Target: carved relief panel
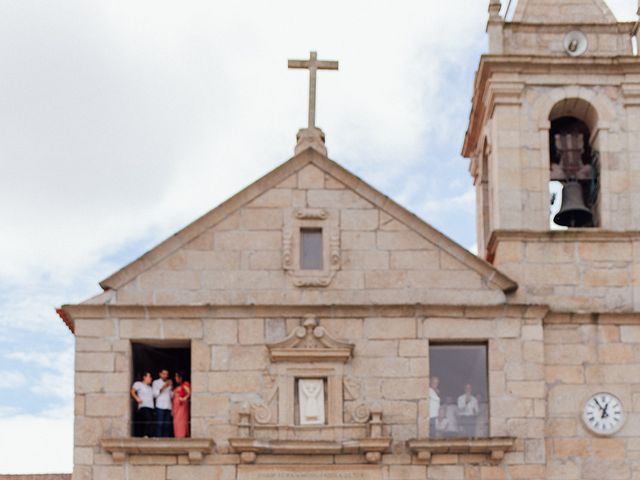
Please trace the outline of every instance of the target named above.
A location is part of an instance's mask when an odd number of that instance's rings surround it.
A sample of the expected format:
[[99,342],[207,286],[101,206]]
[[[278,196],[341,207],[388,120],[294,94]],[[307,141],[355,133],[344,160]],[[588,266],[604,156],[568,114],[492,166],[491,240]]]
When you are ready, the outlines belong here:
[[325,379],[306,379],[302,378],[297,380],[297,387],[298,401],[296,406],[298,413],[300,425],[323,425],[325,422],[325,406],[326,402],[325,395]]
[[315,317],[308,317],[283,340],[268,345],[272,366],[265,373],[265,384],[270,385],[263,393],[260,401],[247,405],[240,414],[239,430],[240,438],[229,439],[232,450],[241,454],[241,462],[254,463],[258,454],[364,454],[367,462],[380,462],[382,452],[389,448],[391,439],[382,435],[382,411],[376,407],[370,407],[360,400],[360,386],[355,380],[346,376],[345,365],[352,357],[354,344],[333,338]]
[[279,398],[279,418],[287,425],[341,425],[344,400],[342,385],[344,373],[342,365],[351,358],[354,346],[347,342],[343,342],[332,338],[324,328],[318,325],[317,319],[309,317],[284,340],[268,345],[272,362],[276,363],[278,383],[281,394]]

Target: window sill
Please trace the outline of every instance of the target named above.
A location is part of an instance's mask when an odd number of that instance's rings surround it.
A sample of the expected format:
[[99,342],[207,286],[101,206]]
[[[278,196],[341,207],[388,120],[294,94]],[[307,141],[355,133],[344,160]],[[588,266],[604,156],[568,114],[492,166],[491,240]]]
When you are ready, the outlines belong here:
[[129,454],[144,455],[187,455],[190,463],[199,463],[203,460],[204,455],[211,452],[215,444],[214,439],[184,438],[106,438],[101,441],[102,448],[111,453],[114,461],[120,463],[124,462]]
[[368,463],[379,463],[382,453],[388,450],[391,444],[391,438],[382,438],[366,438],[358,440],[339,442],[308,440],[283,441],[279,440],[267,440],[252,438],[235,438],[229,440],[232,450],[240,454],[242,463],[254,463],[258,454],[281,455],[327,455],[350,454],[364,454]]
[[408,446],[411,452],[417,455],[418,459],[429,462],[433,455],[442,454],[450,454],[454,455],[463,454],[472,454],[489,455],[491,460],[497,462],[502,460],[506,452],[512,450],[515,444],[515,437],[497,437],[495,438],[461,439],[414,439],[408,441]]

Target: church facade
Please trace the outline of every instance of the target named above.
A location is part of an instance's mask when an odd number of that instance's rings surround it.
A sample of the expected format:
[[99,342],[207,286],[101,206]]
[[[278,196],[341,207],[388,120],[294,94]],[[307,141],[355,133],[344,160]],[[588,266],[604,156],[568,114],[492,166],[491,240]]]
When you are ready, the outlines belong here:
[[[602,0],[519,0],[513,22],[500,17],[500,0],[489,1],[490,52],[481,59],[476,79],[469,127],[463,148],[477,191],[479,256],[472,254],[328,158],[321,131],[312,124],[300,132],[294,157],[104,281],[102,294],[83,303],[63,306],[58,313],[76,336],[74,480],[163,479],[265,480],[269,479],[454,480],[485,479],[640,480],[640,62],[632,47],[633,24],[619,23]],[[140,410],[130,391],[138,373],[150,372],[155,380],[160,370],[181,373],[173,385],[173,404],[181,400],[177,383],[188,384],[188,434],[160,438],[140,423]],[[549,218],[552,199],[557,211]]]

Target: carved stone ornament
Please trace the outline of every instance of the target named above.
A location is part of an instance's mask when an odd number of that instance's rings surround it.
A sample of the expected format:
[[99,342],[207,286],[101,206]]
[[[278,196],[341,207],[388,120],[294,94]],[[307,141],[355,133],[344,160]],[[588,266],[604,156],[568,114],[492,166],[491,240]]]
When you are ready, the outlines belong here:
[[299,379],[298,384],[299,411],[300,425],[323,425],[325,422],[325,394],[324,381],[321,379]]
[[267,344],[272,362],[325,362],[330,361],[345,362],[351,358],[354,348],[353,344],[335,339],[328,333],[324,327],[318,325],[317,319],[313,317],[308,317],[286,338],[279,342]]
[[[391,444],[391,438],[383,436],[382,419],[382,409],[377,405],[370,408],[370,416],[367,424],[363,425],[368,431],[366,435],[360,438],[348,439],[340,439],[314,440],[302,438],[288,439],[276,434],[276,438],[256,438],[250,411],[247,405],[241,410],[238,427],[239,437],[229,439],[229,444],[232,452],[240,453],[240,463],[247,464],[255,463],[258,455],[342,455],[347,454],[352,455],[363,454],[366,462],[374,464],[381,461],[383,453],[389,451]],[[316,434],[321,434],[321,430],[317,430]]]
[[[327,209],[297,208],[289,215],[285,216],[285,224],[283,232],[282,268],[289,274],[294,286],[301,288],[327,288],[341,267],[340,231],[337,219],[339,213]],[[300,268],[300,231],[304,228],[321,229],[323,237],[322,245],[322,262],[323,268],[318,270],[304,269]]]
[[276,420],[273,409],[274,402],[277,398],[279,390],[279,386],[275,385],[269,388],[261,397],[260,400],[250,402],[250,407],[253,418],[256,424],[263,425],[272,424]]
[[359,381],[350,376],[346,376],[343,381],[343,385],[344,393],[345,400],[356,400],[360,397],[361,389],[361,385]]
[[370,421],[371,415],[371,409],[367,403],[363,402],[358,402],[352,412],[352,418],[355,423],[365,424]]
[[328,212],[323,209],[296,209],[295,215],[297,219],[306,220],[326,220],[328,217]]

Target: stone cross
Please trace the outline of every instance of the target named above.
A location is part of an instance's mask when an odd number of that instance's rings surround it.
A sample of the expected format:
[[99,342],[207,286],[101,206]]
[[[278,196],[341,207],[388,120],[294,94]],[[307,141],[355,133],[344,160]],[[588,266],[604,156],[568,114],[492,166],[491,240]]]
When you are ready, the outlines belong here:
[[316,98],[317,70],[338,70],[339,66],[338,61],[318,61],[317,56],[317,52],[311,51],[309,60],[288,60],[288,68],[308,69],[310,73],[309,100],[308,128],[315,128]]

